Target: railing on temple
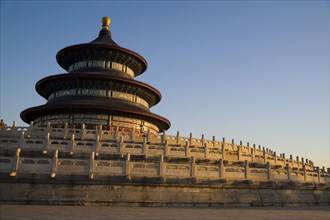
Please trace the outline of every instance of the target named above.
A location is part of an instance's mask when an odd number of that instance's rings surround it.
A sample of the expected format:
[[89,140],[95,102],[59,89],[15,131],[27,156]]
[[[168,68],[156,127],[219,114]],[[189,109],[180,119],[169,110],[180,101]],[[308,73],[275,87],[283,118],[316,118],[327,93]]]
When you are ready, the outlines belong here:
[[[68,175],[75,174],[87,175],[91,178],[102,175],[151,176],[166,178],[226,179],[272,180],[285,181],[330,183],[330,170],[320,169],[313,164],[310,160],[286,158],[284,153],[277,156],[276,152],[264,147],[240,143],[227,142],[223,137],[222,141],[217,141],[214,136],[212,140],[205,139],[203,134],[201,138],[193,138],[191,133],[189,137],[181,137],[179,132],[174,136],[167,135],[165,131],[158,135],[147,133],[139,133],[132,129],[130,133],[117,130],[111,131],[103,130],[101,125],[96,129],[87,129],[84,125],[77,128],[66,125],[62,127],[54,127],[49,125],[45,127],[34,127],[32,123],[30,127],[19,127],[15,126],[7,127],[0,131],[0,171],[14,176],[18,173],[33,172],[40,174],[50,174],[53,178],[58,174]],[[119,158],[110,158],[106,155],[119,155]]]

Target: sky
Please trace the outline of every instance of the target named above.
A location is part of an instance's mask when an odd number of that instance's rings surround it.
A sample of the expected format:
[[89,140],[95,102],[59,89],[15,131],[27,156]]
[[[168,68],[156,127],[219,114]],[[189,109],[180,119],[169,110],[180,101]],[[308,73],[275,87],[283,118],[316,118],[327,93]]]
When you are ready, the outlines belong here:
[[216,138],[254,143],[271,149],[277,152],[310,159],[317,165],[330,167],[329,150],[329,1],[110,1],[1,1],[1,75],[0,115],[10,125],[14,119],[18,125],[26,125],[19,117],[20,112],[29,107],[40,105],[47,102],[35,92],[35,83],[43,77],[66,72],[57,63],[55,57],[59,50],[70,45],[89,42],[96,38],[101,27],[101,18],[108,15],[111,19],[110,29],[114,40],[121,46],[141,54],[148,62],[148,71],[135,79],[149,84],[162,92],[162,101],[150,110],[169,119],[172,125],[167,133],[175,135],[178,130],[181,135],[199,137],[203,134],[208,139]]

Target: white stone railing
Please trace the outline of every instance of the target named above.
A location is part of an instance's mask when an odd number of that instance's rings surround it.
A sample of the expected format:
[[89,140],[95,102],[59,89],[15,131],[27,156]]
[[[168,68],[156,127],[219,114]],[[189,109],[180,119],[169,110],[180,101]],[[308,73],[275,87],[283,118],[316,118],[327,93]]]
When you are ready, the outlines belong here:
[[[66,126],[62,128],[55,128],[50,126],[46,128],[32,127],[17,127],[13,126],[0,130],[0,151],[16,152],[15,156],[0,157],[0,172],[10,172],[13,176],[17,172],[51,172],[52,176],[57,172],[69,172],[93,175],[104,175],[101,173],[127,174],[123,172],[119,173],[119,168],[112,168],[111,161],[98,161],[96,156],[104,154],[139,155],[150,155],[159,157],[192,158],[193,161],[201,159],[216,161],[240,162],[246,165],[236,168],[225,165],[211,166],[191,164],[185,165],[180,165],[164,162],[162,158],[158,164],[151,164],[139,163],[141,167],[133,163],[132,167],[124,165],[125,169],[131,170],[133,175],[146,174],[162,176],[176,176],[200,178],[251,179],[259,180],[267,178],[277,180],[308,181],[329,182],[329,172],[314,166],[311,161],[302,159],[285,158],[284,153],[279,156],[275,152],[263,147],[254,145],[251,147],[242,143],[236,144],[233,139],[230,144],[224,139],[217,142],[214,136],[212,140],[205,139],[203,135],[199,138],[193,138],[191,133],[189,137],[181,137],[178,131],[177,136],[171,136],[164,133],[156,135],[150,133],[141,134],[134,131],[128,132],[97,130],[90,130],[83,128],[77,129]],[[25,158],[22,162],[19,155],[21,151],[40,151],[46,156],[58,154],[58,152],[65,152],[71,155],[85,153],[93,155],[94,162],[86,167],[82,165],[65,165],[65,161],[71,161],[68,159],[55,157],[47,160],[48,164],[43,164],[43,158]],[[264,164],[267,168],[254,168],[248,164]],[[54,166],[61,167],[54,173]],[[110,168],[102,165],[97,164],[109,164]],[[92,165],[93,172],[89,173]],[[29,164],[28,160],[35,161]],[[86,160],[83,164],[88,164]],[[152,170],[157,168],[159,171]]]
[[14,157],[0,157],[1,173],[7,173],[12,176],[35,173],[38,174],[46,174],[54,178],[58,175],[85,175],[92,179],[96,177],[107,176],[126,176],[127,178],[136,177],[161,177],[164,181],[168,178],[194,178],[196,181],[224,179],[229,180],[278,181],[311,182],[316,183],[323,183],[330,184],[330,174],[319,170],[315,171],[308,171],[304,170],[294,171],[287,166],[284,168],[277,168],[267,163],[265,167],[259,168],[255,168],[245,161],[243,165],[237,164],[224,164],[224,160],[220,159],[218,164],[200,163],[196,163],[196,159],[193,158],[185,163],[181,163],[165,161],[163,156],[160,156],[158,161],[149,162],[143,160],[139,161],[130,159],[130,154],[126,154],[122,160],[101,160],[95,159],[95,153],[91,152],[89,159],[82,159],[58,158],[58,151],[56,151],[52,159],[48,158],[38,158],[20,157],[17,155]]

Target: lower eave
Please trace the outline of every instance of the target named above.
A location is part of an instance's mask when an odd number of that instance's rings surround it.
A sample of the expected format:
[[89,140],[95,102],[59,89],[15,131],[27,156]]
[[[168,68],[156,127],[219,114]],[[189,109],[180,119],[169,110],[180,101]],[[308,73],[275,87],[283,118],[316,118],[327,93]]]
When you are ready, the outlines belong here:
[[29,108],[21,112],[20,117],[24,122],[29,123],[39,117],[54,114],[60,114],[81,113],[108,114],[127,117],[132,118],[141,119],[149,122],[155,125],[159,128],[159,131],[167,130],[170,128],[171,124],[169,120],[161,116],[154,114],[150,112],[140,111],[134,111],[126,109],[116,108],[97,108],[96,110],[94,106],[78,105],[52,106],[44,105]]

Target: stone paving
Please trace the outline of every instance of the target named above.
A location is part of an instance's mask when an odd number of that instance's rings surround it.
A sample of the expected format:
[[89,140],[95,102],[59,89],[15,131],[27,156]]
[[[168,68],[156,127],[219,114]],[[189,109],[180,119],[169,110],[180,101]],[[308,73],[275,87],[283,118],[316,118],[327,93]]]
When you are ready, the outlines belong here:
[[308,207],[258,207],[218,208],[197,208],[193,207],[181,208],[157,207],[121,207],[79,206],[54,206],[20,205],[2,205],[0,208],[0,220],[11,220],[15,219],[24,220],[30,219],[39,220],[47,219],[52,220],[64,219],[75,220],[87,219],[110,220],[115,219],[126,220],[131,219],[138,220],[142,219],[147,220],[168,220],[172,219],[189,220],[201,219],[206,220],[220,219],[221,220],[291,220],[295,219],[304,220],[330,220],[330,206]]

